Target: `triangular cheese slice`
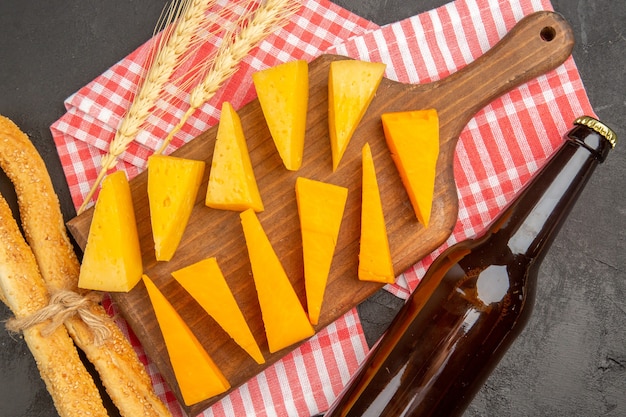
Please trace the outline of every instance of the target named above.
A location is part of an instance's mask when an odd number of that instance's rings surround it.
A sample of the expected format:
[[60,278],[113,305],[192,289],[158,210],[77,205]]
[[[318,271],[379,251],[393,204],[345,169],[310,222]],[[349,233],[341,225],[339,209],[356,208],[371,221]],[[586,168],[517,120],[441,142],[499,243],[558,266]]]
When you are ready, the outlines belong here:
[[293,344],[301,341],[313,335],[314,330],[298,297],[258,218],[253,210],[249,209],[240,214],[241,221],[252,269],[252,273],[258,297],[270,352],[274,353]]
[[299,169],[302,163],[306,125],[306,118],[308,106],[309,83],[308,74],[308,63],[304,60],[297,60],[288,62],[260,71],[253,73],[252,77],[260,105],[270,132],[279,154],[287,170],[295,171]]
[[439,152],[439,123],[437,111],[433,109],[420,110],[382,114],[382,122],[386,141],[418,220],[427,228],[430,218],[433,198],[436,173],[436,168]]
[[337,169],[350,140],[369,106],[382,79],[386,66],[382,63],[374,63],[355,60],[339,60],[331,62],[330,66],[328,86],[329,112],[329,131],[331,144],[333,171]]
[[144,275],[143,280],[147,290],[160,328],[164,339],[169,358],[185,404],[189,406],[225,392],[230,388],[230,384],[175,309],[168,301],[148,276]]
[[304,272],[308,312],[311,323],[317,326],[320,314],[329,273],[334,255],[348,193],[348,188],[300,177],[296,181],[296,194],[303,246]]
[[250,207],[258,212],[263,211],[263,205],[256,181],[240,119],[238,115],[230,103],[224,101],[222,108],[214,149],[205,203],[209,207],[227,210],[242,211]]
[[369,143],[366,143],[362,150],[362,195],[361,218],[361,229],[358,276],[361,281],[371,281],[383,283],[394,283],[395,277],[389,246],[386,226],[373,157]]
[[132,289],[141,278],[143,272],[141,251],[139,242],[131,193],[128,181],[124,171],[117,171],[104,178],[94,210],[79,276],[78,287],[86,289],[110,292],[126,292]]
[[265,360],[253,335],[227,283],[215,258],[208,258],[171,273],[172,275],[181,285],[232,338],[240,346],[259,364],[263,364]]
[[180,242],[195,203],[198,190],[202,180],[206,162],[168,156],[158,155],[153,155],[148,158],[148,194],[150,210],[150,215],[156,260],[161,261],[169,261],[173,256]]

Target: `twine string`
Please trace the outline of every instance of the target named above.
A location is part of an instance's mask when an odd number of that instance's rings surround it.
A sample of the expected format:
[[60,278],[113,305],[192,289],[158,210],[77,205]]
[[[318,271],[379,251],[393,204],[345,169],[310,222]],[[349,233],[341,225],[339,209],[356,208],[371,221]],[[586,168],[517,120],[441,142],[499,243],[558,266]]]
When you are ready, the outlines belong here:
[[78,315],[86,325],[90,328],[93,333],[95,343],[100,344],[110,336],[110,330],[106,323],[107,317],[93,312],[91,308],[93,304],[99,304],[102,298],[102,294],[93,291],[83,295],[67,290],[62,290],[53,294],[50,299],[49,304],[41,309],[27,316],[18,318],[15,317],[10,319],[6,322],[6,327],[9,331],[16,332],[20,332],[39,324],[50,321],[47,325],[42,328],[41,335],[48,336],[51,334],[68,319],[76,315]]

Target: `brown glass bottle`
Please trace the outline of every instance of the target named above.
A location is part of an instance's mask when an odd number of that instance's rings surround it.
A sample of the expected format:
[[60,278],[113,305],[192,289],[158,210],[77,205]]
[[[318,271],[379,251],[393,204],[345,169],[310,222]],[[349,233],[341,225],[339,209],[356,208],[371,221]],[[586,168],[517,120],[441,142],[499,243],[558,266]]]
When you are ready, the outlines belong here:
[[537,273],[540,263],[561,226],[598,163],[602,162],[615,142],[615,134],[595,119],[584,117],[578,119],[561,147],[480,237],[464,241],[450,247],[435,260],[420,283],[346,388],[325,416],[454,416],[462,413],[527,321],[534,302]]

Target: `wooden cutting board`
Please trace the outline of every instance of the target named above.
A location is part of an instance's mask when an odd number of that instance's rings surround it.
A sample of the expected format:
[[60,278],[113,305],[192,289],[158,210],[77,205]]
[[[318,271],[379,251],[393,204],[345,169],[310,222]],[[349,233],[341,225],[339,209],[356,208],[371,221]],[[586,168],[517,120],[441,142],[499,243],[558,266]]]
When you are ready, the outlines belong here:
[[[348,187],[349,195],[320,319],[316,330],[320,330],[378,290],[381,285],[357,281],[357,270],[360,229],[361,147],[369,141],[375,159],[395,271],[400,274],[442,244],[452,232],[457,219],[458,203],[453,168],[454,153],[459,135],[471,117],[489,102],[515,87],[559,66],[572,52],[574,38],[569,26],[560,15],[550,12],[539,12],[525,18],[497,45],[470,65],[440,81],[419,85],[409,85],[383,79],[376,95],[354,136],[336,173],[332,171],[327,119],[327,87],[329,63],[344,57],[324,55],[310,63],[310,97],[303,167],[297,172],[289,172],[283,167],[265,123],[258,101],[253,101],[239,110],[253,165],[265,208],[259,217],[301,300],[305,306],[301,239],[294,188],[296,177],[302,176]],[[155,262],[147,196],[147,176],[145,172],[132,179],[131,184],[145,271],[177,309],[233,386],[237,387],[291,351],[295,346],[273,354],[269,353],[238,213],[211,209],[203,206],[216,131],[215,126],[175,152],[177,156],[206,161],[207,171],[182,242],[173,260],[169,262]],[[440,118],[440,151],[430,227],[425,228],[418,223],[385,143],[380,117],[383,112],[436,108]],[[239,348],[171,277],[171,272],[207,257],[216,257],[233,292],[267,360],[265,366],[259,366]],[[111,295],[120,310],[174,392],[181,397],[145,287],[141,282],[131,292]],[[68,228],[81,248],[85,246],[93,209],[69,221]],[[196,415],[221,398],[220,396],[186,408],[190,415]]]

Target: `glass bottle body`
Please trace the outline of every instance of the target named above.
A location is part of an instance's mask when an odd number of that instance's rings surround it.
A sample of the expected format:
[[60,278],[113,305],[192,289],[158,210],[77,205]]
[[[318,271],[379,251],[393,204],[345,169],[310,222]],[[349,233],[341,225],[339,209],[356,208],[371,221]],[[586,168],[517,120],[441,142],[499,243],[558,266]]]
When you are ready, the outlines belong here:
[[326,416],[452,416],[461,414],[526,323],[534,302],[538,269],[542,259],[597,164],[605,158],[610,148],[609,141],[588,126],[577,125],[568,133],[568,139],[544,167],[491,225],[481,237],[460,242],[444,251],[432,264],[416,290],[412,294],[352,380]]

